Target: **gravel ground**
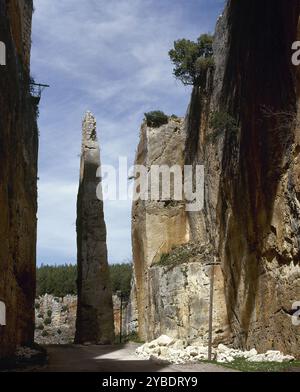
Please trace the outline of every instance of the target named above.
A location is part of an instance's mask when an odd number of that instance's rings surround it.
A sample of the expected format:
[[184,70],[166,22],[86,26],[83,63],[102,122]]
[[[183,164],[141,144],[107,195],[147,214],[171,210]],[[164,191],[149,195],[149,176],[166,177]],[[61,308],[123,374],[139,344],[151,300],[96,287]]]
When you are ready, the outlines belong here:
[[196,364],[176,365],[148,360],[143,360],[136,357],[135,350],[139,345],[130,343],[122,346],[96,346],[92,345],[88,346],[77,345],[59,346],[50,346],[44,347],[47,349],[49,360],[46,366],[30,370],[36,372],[235,372],[233,370],[212,364]]

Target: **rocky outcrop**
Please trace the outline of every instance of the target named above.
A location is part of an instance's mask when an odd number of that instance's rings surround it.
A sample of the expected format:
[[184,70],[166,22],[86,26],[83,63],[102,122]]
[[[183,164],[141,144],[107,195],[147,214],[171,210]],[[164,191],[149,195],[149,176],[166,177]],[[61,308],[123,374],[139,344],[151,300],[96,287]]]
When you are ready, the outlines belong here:
[[[300,329],[292,324],[292,304],[299,300],[300,288],[299,246],[300,242],[299,230],[300,216],[299,181],[300,171],[299,154],[300,150],[299,125],[299,84],[296,79],[298,70],[291,62],[291,43],[298,39],[297,28],[299,22],[300,4],[298,0],[290,2],[288,6],[281,0],[263,3],[247,1],[242,3],[233,1],[229,2],[227,19],[229,36],[220,103],[239,121],[239,130],[235,135],[227,131],[224,136],[220,186],[218,192],[217,228],[219,232],[218,249],[226,283],[226,298],[228,314],[234,336],[235,346],[245,348],[255,345],[260,352],[274,348],[299,357]],[[252,30],[253,22],[257,28]]]
[[[187,155],[186,159],[194,163],[203,162],[205,166],[205,209],[193,218],[195,224],[191,226],[191,237],[209,241],[221,266],[225,283],[226,306],[235,348],[249,349],[254,346],[260,353],[273,348],[299,357],[299,328],[292,324],[292,304],[297,301],[300,293],[299,276],[299,203],[298,199],[299,165],[298,159],[299,141],[299,128],[297,118],[297,96],[296,69],[292,66],[290,52],[291,43],[297,39],[297,23],[299,15],[299,1],[294,1],[287,7],[280,1],[262,3],[249,1],[239,2],[230,1],[226,10],[217,25],[214,48],[215,66],[214,76],[207,74],[207,84],[212,79],[211,89],[195,88],[192,96],[187,145],[194,145],[194,140],[200,140],[193,155]],[[225,112],[238,122],[237,130],[224,126],[216,139],[210,137],[216,131],[211,129],[208,119],[212,112]],[[256,26],[255,33],[251,27],[253,22]],[[205,108],[203,101],[209,103]]]
[[0,209],[0,300],[6,304],[6,326],[0,326],[0,358],[12,355],[15,351],[16,346],[33,344],[34,332],[35,265],[36,261],[36,223],[37,201],[37,170],[38,136],[36,120],[37,109],[30,94],[30,64],[31,22],[33,7],[32,1],[27,0],[0,1],[0,38],[6,44],[7,64],[0,67],[0,107],[1,111],[0,122]]
[[114,340],[113,308],[111,287],[107,257],[106,232],[106,227],[104,219],[103,206],[103,201],[96,196],[101,194],[101,180],[97,175],[97,171],[100,166],[100,153],[96,131],[96,121],[93,115],[88,111],[83,121],[83,128],[80,179],[77,204],[77,239],[78,261],[78,306],[76,326],[76,334],[75,339],[76,343],[84,343],[111,344]]
[[[72,344],[75,336],[76,317],[77,309],[77,295],[67,295],[63,297],[55,297],[52,295],[46,294],[35,299],[35,342],[42,345],[55,344]],[[136,331],[136,328],[134,322],[134,316],[137,320],[137,316],[132,315],[132,308],[128,309],[128,307],[133,305],[132,302],[128,303],[127,300],[123,299],[122,304],[122,338],[126,337]],[[116,337],[119,338],[121,321],[120,316],[121,305],[119,296],[113,294],[114,332]]]
[[[161,197],[157,200],[138,200],[133,202],[132,217],[132,239],[138,314],[138,324],[139,334],[142,339],[146,339],[152,335],[149,309],[152,300],[149,294],[149,280],[148,278],[149,268],[159,262],[160,258],[163,253],[168,253],[174,245],[180,245],[186,243],[189,239],[189,230],[184,203],[172,199],[172,191],[168,199]],[[141,128],[140,141],[136,156],[135,165],[143,165],[149,172],[152,165],[167,165],[171,167],[178,164],[183,169],[184,157],[183,153],[185,136],[184,131],[184,122],[180,119],[169,119],[169,123],[157,128],[151,128],[144,122]],[[138,188],[139,175],[134,186]]]
[[68,295],[62,298],[55,297],[47,294],[40,297],[35,300],[35,343],[46,345],[49,344],[68,344],[73,343],[75,334],[76,313],[77,307],[77,296],[72,295]]
[[[299,39],[299,23],[300,1],[294,0],[287,4],[280,0],[262,2],[247,0],[240,2],[231,0],[217,24],[214,45],[215,71],[208,71],[205,82],[194,88],[186,121],[185,163],[193,165],[201,164],[205,165],[205,203],[202,211],[188,213],[189,237],[192,243],[210,246],[210,255],[221,266],[215,268],[217,279],[214,293],[223,293],[223,298],[214,307],[214,320],[225,313],[231,331],[225,338],[230,340],[235,348],[246,350],[255,347],[258,352],[276,350],[299,357],[300,329],[292,323],[292,306],[300,297],[299,238],[300,211],[299,188],[300,169],[299,94],[300,67],[293,67],[291,60],[291,43]],[[140,250],[139,257],[134,253],[137,281],[147,295],[143,295],[143,305],[152,316],[149,324],[149,318],[142,309],[142,317],[147,326],[141,328],[141,334],[145,336],[145,329],[155,331],[153,338],[167,331],[173,336],[175,325],[168,329],[163,310],[174,304],[177,294],[171,296],[167,286],[174,286],[174,271],[166,272],[166,279],[158,266],[145,271],[144,244],[147,238],[143,210],[139,213],[140,229],[139,245],[134,243],[135,248]],[[205,280],[205,267],[201,266],[198,279],[193,276],[200,298],[206,298],[200,282]],[[221,114],[226,121],[216,129],[211,122],[212,113]],[[140,151],[148,153],[145,142],[141,138]],[[190,288],[186,288],[179,297],[187,298]],[[153,226],[159,234],[164,232],[163,226]],[[176,279],[184,281],[177,266]],[[182,146],[178,143],[173,150],[182,151]],[[149,287],[149,274],[151,270],[153,278]],[[201,249],[195,259],[204,256]],[[201,323],[198,319],[195,327],[201,329]],[[177,300],[174,309],[179,310],[180,306]],[[134,214],[133,227],[138,226]],[[178,319],[181,323],[185,316],[180,315]],[[187,266],[193,268],[189,258]],[[150,312],[150,302],[155,305]],[[204,308],[198,303],[198,311]],[[205,336],[205,331],[201,330],[201,335]],[[214,338],[218,335],[215,329]]]
[[136,280],[134,272],[133,274],[131,284],[131,290],[130,294],[124,314],[123,333],[124,335],[128,336],[132,335],[136,335],[138,331],[138,310],[137,299]]
[[[151,340],[163,333],[165,333],[174,338],[186,340],[192,342],[196,341],[203,344],[208,344],[210,296],[211,266],[208,262],[210,257],[203,252],[202,257],[195,259],[177,266],[155,266],[149,269],[149,295],[151,299],[148,311],[149,331],[147,340]],[[214,271],[215,277],[215,288],[213,304],[213,318],[214,344],[221,342],[230,342],[229,337],[229,328],[227,320],[226,305],[224,295],[224,285],[222,273],[220,266],[216,266]]]

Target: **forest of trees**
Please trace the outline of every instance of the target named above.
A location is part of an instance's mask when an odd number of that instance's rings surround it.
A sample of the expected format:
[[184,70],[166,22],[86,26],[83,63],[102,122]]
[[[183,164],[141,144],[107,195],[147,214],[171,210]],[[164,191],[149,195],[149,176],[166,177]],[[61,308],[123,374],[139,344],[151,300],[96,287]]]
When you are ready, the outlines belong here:
[[[51,294],[57,297],[62,297],[68,294],[76,295],[77,293],[76,281],[77,277],[77,266],[73,265],[51,266],[42,264],[37,270],[37,286],[36,295],[37,297],[45,294]],[[121,292],[125,299],[129,298],[130,290],[130,286],[132,274],[132,265],[128,263],[126,264],[114,264],[109,266],[110,270],[112,287],[113,293]]]

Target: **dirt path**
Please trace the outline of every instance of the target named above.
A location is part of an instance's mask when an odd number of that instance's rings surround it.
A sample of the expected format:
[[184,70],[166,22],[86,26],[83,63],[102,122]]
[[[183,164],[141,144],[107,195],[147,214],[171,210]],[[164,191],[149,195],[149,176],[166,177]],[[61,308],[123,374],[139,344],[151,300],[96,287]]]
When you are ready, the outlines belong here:
[[83,346],[79,345],[59,346],[50,346],[46,347],[48,353],[49,359],[48,363],[45,367],[33,370],[36,372],[212,372],[231,372],[232,370],[219,366],[211,364],[199,364],[177,365],[172,365],[164,363],[158,363],[151,360],[142,360],[136,357],[134,353],[138,345],[134,344],[129,344],[121,346]]

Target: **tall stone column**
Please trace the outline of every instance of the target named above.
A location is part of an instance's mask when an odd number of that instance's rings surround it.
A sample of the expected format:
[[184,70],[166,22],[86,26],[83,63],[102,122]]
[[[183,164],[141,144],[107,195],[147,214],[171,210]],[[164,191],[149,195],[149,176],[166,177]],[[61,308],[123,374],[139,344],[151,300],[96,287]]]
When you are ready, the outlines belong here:
[[80,176],[80,180],[77,203],[77,229],[78,287],[78,302],[75,343],[111,344],[114,339],[113,307],[112,300],[112,295],[107,256],[106,233],[106,228],[103,209],[103,202],[97,198],[96,191],[98,186],[101,186],[101,179],[96,177],[97,170],[100,165],[100,151],[96,131],[96,121],[93,115],[89,112],[87,112],[83,121],[82,136],[82,146]]

